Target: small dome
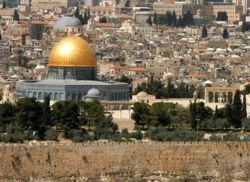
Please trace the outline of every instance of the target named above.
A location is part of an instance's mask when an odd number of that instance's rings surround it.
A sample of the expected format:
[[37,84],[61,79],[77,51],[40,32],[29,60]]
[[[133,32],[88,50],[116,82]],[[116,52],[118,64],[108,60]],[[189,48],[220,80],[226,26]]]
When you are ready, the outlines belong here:
[[87,94],[88,97],[96,97],[100,95],[100,91],[98,89],[94,88],[93,88],[89,90]]
[[55,24],[53,29],[55,30],[53,31],[59,32],[63,32],[65,29],[65,27],[72,26],[72,27],[76,27],[81,26],[81,23],[79,19],[74,17],[69,17],[65,16],[65,17],[58,18]]
[[146,92],[142,91],[138,93],[137,96],[144,97],[148,95]]
[[45,66],[39,63],[38,63],[34,69],[37,70],[45,69]]

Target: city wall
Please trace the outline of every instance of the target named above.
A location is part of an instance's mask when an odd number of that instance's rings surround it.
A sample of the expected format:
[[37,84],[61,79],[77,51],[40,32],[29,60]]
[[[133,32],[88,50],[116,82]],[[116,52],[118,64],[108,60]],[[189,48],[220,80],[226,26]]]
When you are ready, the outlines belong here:
[[46,177],[51,177],[57,179],[73,176],[82,177],[91,177],[103,175],[125,173],[139,173],[169,172],[182,173],[184,172],[200,174],[224,175],[228,173],[229,176],[234,172],[249,173],[250,167],[250,143],[244,142],[167,142],[163,143],[155,142],[143,142],[139,143],[135,142],[125,143],[92,143],[62,144],[32,143],[34,144],[0,144],[0,181],[4,181],[18,179],[24,179],[31,176],[34,179],[42,179]]

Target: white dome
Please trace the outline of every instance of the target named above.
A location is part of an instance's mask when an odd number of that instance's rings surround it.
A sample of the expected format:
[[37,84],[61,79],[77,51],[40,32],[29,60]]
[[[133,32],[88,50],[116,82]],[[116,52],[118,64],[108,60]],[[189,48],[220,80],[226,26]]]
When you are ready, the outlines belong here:
[[70,26],[72,27],[76,27],[81,26],[81,23],[79,19],[74,17],[69,17],[65,16],[65,17],[58,18],[55,24],[53,30],[54,28],[54,31],[58,32],[62,32],[66,29],[64,28]]
[[138,93],[137,96],[144,97],[148,95],[146,92],[142,91]]
[[98,89],[94,88],[93,88],[89,90],[87,94],[88,97],[96,97],[100,95],[100,91]]
[[45,69],[45,66],[40,64],[39,62],[34,69],[37,70],[41,69]]

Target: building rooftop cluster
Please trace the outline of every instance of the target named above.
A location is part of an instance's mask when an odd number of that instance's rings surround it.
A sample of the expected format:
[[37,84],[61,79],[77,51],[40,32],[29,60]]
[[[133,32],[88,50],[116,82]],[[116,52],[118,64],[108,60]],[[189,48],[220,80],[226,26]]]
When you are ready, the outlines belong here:
[[[247,84],[250,80],[249,74],[250,70],[250,33],[242,30],[242,24],[248,24],[248,1],[219,2],[209,3],[205,1],[196,2],[187,0],[179,1],[170,0],[158,1],[139,1],[87,0],[84,5],[72,0],[53,0],[49,6],[47,0],[22,0],[18,3],[11,3],[5,0],[6,4],[0,9],[0,73],[1,83],[11,84],[11,88],[15,93],[15,82],[22,80],[43,80],[48,77],[48,62],[51,51],[57,42],[68,36],[78,36],[87,41],[94,50],[97,61],[97,79],[111,81],[126,76],[132,80],[131,85],[133,89],[143,82],[149,83],[153,80],[161,80],[166,86],[170,79],[176,84],[183,82],[190,84],[205,86],[206,85],[227,86],[237,84]],[[185,19],[189,11],[193,16],[194,24],[187,26],[167,25],[167,12],[177,14],[176,21],[180,21],[181,16]],[[222,11],[228,15],[225,21],[216,21]],[[207,36],[203,35],[204,24],[207,32]],[[78,57],[74,59],[91,59],[86,57]],[[157,23],[156,19],[162,19],[163,23]],[[0,93],[3,96],[4,86]],[[226,30],[227,37],[223,36]],[[65,51],[70,50],[66,46]]]

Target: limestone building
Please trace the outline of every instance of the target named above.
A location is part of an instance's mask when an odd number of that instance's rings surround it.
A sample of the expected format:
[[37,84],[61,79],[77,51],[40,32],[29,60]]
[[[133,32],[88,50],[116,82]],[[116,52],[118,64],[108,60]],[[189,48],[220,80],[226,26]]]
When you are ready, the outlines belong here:
[[65,7],[65,8],[77,6],[78,4],[78,0],[33,0],[30,2],[31,8],[32,10],[39,9],[37,10],[44,9],[52,9],[58,7]]
[[38,100],[42,101],[45,97],[49,95],[52,102],[70,100],[79,101],[84,99],[88,95],[89,91],[94,89],[99,95],[94,96],[99,98],[97,99],[110,101],[129,100],[129,85],[126,83],[115,82],[111,81],[107,82],[99,81],[96,78],[96,73],[97,63],[93,49],[89,46],[87,42],[77,36],[68,36],[57,43],[53,48],[50,54],[48,68],[48,78],[40,81],[20,81],[16,83],[16,94],[17,98],[28,97],[34,97]]
[[168,11],[172,13],[174,10],[175,12],[177,17],[182,16],[189,11],[194,14],[196,10],[194,5],[190,4],[184,4],[180,3],[174,4],[167,4],[163,2],[154,2],[153,7],[153,8],[156,12],[158,14],[165,15]]

